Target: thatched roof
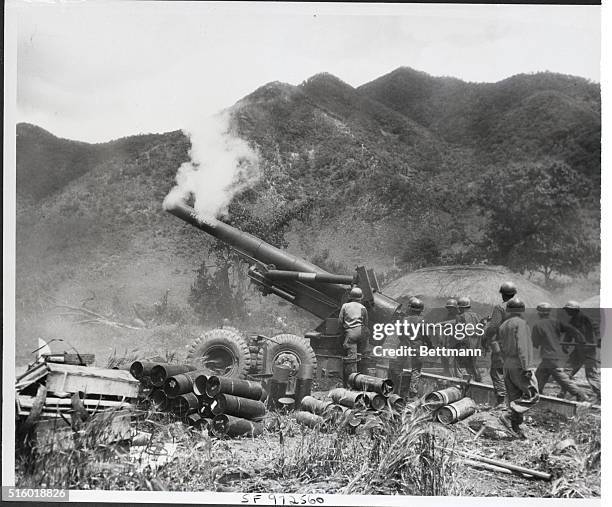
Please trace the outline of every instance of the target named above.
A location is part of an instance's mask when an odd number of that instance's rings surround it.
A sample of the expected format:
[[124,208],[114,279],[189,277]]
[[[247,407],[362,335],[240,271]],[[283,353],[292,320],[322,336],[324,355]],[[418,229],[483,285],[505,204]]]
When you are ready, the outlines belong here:
[[518,289],[518,294],[528,307],[535,307],[538,303],[546,301],[553,305],[557,303],[549,292],[533,283],[521,275],[514,273],[502,266],[467,265],[455,265],[424,268],[404,276],[388,284],[383,290],[384,294],[401,301],[405,297],[415,295],[422,297],[429,306],[438,305],[443,305],[446,299],[452,297],[467,296],[471,298],[472,302],[482,305],[493,305],[501,302],[499,287],[505,281],[513,281]]

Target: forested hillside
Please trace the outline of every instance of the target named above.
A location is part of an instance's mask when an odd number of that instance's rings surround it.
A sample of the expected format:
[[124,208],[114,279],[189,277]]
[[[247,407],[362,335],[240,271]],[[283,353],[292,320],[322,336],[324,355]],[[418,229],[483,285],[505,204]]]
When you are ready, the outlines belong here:
[[[545,73],[515,76],[498,83],[468,83],[452,78],[437,78],[408,68],[402,68],[356,89],[329,74],[317,74],[298,86],[275,82],[264,85],[229,108],[232,132],[245,140],[259,153],[260,179],[232,199],[225,220],[334,271],[350,272],[359,263],[374,267],[384,280],[426,265],[482,262],[507,265],[513,269],[543,274],[540,282],[557,283],[561,274],[575,277],[598,267],[599,253],[600,109],[599,86],[576,77]],[[36,335],[61,335],[68,328],[59,320],[41,321],[40,312],[49,308],[49,298],[77,304],[84,303],[126,323],[135,318],[152,325],[184,325],[221,318],[215,299],[232,297],[236,316],[250,323],[265,306],[267,315],[292,311],[248,292],[242,271],[229,268],[233,260],[206,237],[164,212],[160,203],[173,184],[177,168],[189,158],[190,139],[180,132],[134,136],[96,145],[60,139],[34,125],[20,124],[17,129],[17,281],[18,339],[31,345]]]

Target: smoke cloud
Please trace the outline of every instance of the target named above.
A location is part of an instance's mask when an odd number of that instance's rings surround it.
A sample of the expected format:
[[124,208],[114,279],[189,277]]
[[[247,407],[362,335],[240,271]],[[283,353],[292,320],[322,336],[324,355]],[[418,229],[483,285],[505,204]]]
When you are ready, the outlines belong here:
[[193,199],[193,205],[196,212],[201,218],[226,214],[229,203],[236,194],[254,184],[259,178],[259,156],[244,140],[237,137],[231,131],[229,113],[225,112],[207,118],[199,126],[184,131],[191,141],[190,160],[179,167],[176,177],[176,183],[164,200],[164,210],[179,200],[183,202]]

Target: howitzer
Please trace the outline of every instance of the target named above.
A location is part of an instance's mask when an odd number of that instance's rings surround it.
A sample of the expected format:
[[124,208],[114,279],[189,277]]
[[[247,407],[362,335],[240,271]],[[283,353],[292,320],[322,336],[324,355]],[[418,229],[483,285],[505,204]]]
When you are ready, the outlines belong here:
[[[350,287],[359,286],[364,294],[362,302],[368,310],[369,325],[391,322],[401,317],[399,302],[381,293],[373,270],[358,266],[354,275],[340,275],[330,273],[316,265],[271,245],[261,239],[242,231],[214,218],[199,216],[193,208],[184,202],[165,203],[167,211],[228,245],[244,260],[250,264],[248,276],[255,287],[264,295],[274,294],[324,320],[315,330],[304,335],[319,357],[343,356],[341,332],[338,321],[339,310],[346,300]],[[282,338],[286,345],[282,351],[272,345],[273,352],[267,358],[275,363],[287,362],[292,366],[295,374],[299,365],[306,358],[297,351],[299,341]],[[285,361],[292,350],[297,354],[298,361]],[[269,371],[272,364],[268,364],[264,369]],[[302,347],[305,339],[293,337],[302,341]],[[195,348],[201,351],[201,343]],[[279,335],[285,337],[293,335]]]

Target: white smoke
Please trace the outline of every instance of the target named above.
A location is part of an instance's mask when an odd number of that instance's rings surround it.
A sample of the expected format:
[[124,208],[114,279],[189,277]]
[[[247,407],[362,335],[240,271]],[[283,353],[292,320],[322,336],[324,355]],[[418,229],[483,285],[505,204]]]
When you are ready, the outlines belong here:
[[164,200],[163,206],[165,210],[178,200],[184,202],[193,197],[193,205],[196,212],[200,217],[213,217],[227,212],[227,207],[234,195],[256,182],[259,177],[259,162],[257,153],[243,140],[232,134],[229,125],[229,113],[222,113],[206,118],[197,126],[184,131],[191,141],[190,160],[179,167],[176,177],[176,183]]

